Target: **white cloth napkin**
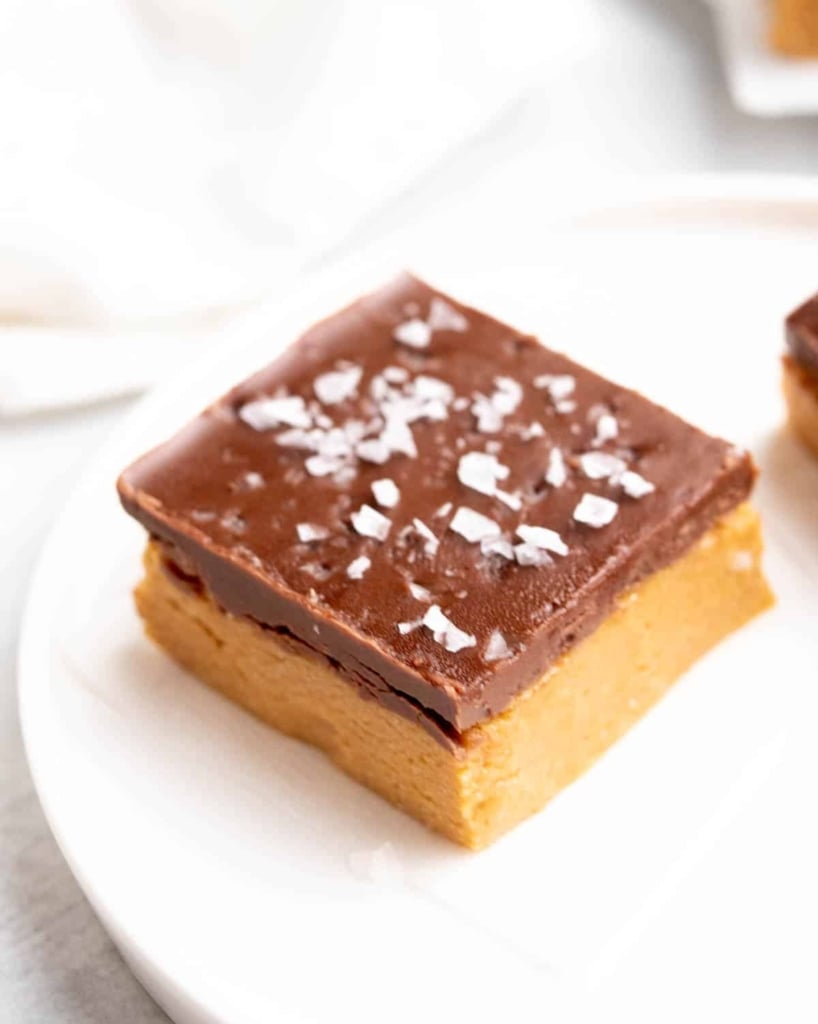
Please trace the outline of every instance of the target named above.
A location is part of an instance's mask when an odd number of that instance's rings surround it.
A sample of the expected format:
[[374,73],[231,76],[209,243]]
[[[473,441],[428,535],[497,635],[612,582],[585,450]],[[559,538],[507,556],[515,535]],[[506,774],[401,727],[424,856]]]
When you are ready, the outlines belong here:
[[149,365],[152,350],[164,353],[160,366],[192,351],[212,320],[286,284],[304,262],[346,234],[362,217],[395,196],[445,153],[499,115],[544,68],[583,52],[588,37],[576,27],[549,32],[540,4],[531,0],[333,0],[8,0],[0,16],[0,416],[104,397],[147,385],[158,364]]

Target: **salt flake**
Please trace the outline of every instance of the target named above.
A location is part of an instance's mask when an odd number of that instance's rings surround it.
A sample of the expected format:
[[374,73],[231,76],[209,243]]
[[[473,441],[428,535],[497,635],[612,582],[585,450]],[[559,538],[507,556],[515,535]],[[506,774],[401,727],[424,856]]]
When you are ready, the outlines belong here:
[[527,567],[540,567],[552,565],[553,561],[546,550],[529,543],[525,542],[514,546],[513,550],[515,558],[519,565]]
[[421,602],[429,603],[432,599],[432,594],[428,589],[414,582],[409,582],[408,587],[412,597]]
[[619,432],[618,423],[615,417],[609,413],[604,413],[598,417],[596,424],[596,432],[595,437],[592,443],[594,447],[599,447],[607,442],[616,438]]
[[392,508],[396,506],[400,499],[400,492],[394,481],[388,478],[383,478],[373,482],[371,487],[373,495],[376,501],[381,507],[388,508]]
[[382,465],[388,461],[392,453],[389,444],[381,438],[371,438],[360,441],[355,448],[355,453],[361,460],[379,465]]
[[325,527],[307,523],[298,523],[296,529],[299,540],[303,543],[308,543],[325,539],[329,536],[329,530]]
[[630,497],[635,499],[639,499],[648,495],[655,491],[655,485],[634,471],[626,470],[613,481],[621,485],[625,494]]
[[440,644],[451,653],[456,653],[463,649],[476,646],[476,638],[457,627],[442,611],[438,605],[432,605],[425,614],[421,623],[430,630],[436,642]]
[[261,398],[247,403],[241,407],[238,413],[240,419],[258,432],[282,426],[309,428],[312,421],[303,398],[299,396],[285,396],[274,398]]
[[424,540],[424,552],[430,556],[434,556],[438,550],[439,544],[439,539],[421,519],[413,518],[413,526],[415,530]]
[[484,654],[484,661],[491,662],[508,659],[512,653],[502,633],[498,630],[494,630],[490,636]]
[[448,404],[454,397],[453,387],[445,381],[427,375],[419,375],[414,379],[413,386],[414,395],[425,400],[438,400]]
[[312,385],[318,399],[326,405],[333,405],[338,404],[353,396],[357,390],[363,372],[360,367],[354,366],[328,372],[317,377]]
[[444,300],[436,296],[431,301],[427,322],[431,330],[446,330],[462,332],[467,331],[468,323],[466,317]]
[[494,455],[478,452],[470,452],[460,458],[457,471],[458,479],[466,486],[488,496],[493,496],[496,491],[496,482],[508,478],[510,471],[508,467],[500,463]]
[[494,496],[505,505],[514,511],[519,511],[522,507],[522,501],[519,494],[507,492],[498,488],[495,491]]
[[257,490],[264,486],[264,479],[260,473],[253,471],[249,471],[243,475],[243,482],[246,488],[250,490]]
[[485,555],[495,554],[510,561],[514,561],[514,550],[512,544],[503,536],[498,537],[484,538],[480,543],[481,553]]
[[460,506],[449,524],[449,529],[458,534],[471,543],[476,543],[488,538],[499,536],[502,531],[496,522],[465,506]]
[[362,555],[353,560],[347,567],[346,574],[350,579],[357,580],[362,578],[371,565],[371,559],[364,555]]
[[621,459],[616,456],[606,453],[594,451],[584,453],[579,456],[579,462],[583,473],[590,479],[606,479],[623,474],[627,468],[627,464]]
[[538,376],[534,380],[534,386],[541,389],[545,389],[554,403],[567,399],[574,393],[576,385],[576,380],[572,375],[564,374],[560,375],[548,374]]
[[413,318],[398,325],[393,332],[394,340],[415,349],[423,349],[429,346],[432,334],[432,328],[424,321],[417,318]]
[[550,450],[547,470],[545,474],[545,481],[551,486],[555,488],[561,488],[567,479],[567,470],[564,458],[561,450],[555,447]]
[[617,503],[609,499],[586,492],[582,497],[580,501],[574,510],[573,517],[576,521],[595,528],[600,528],[612,522],[618,511]]
[[350,518],[354,528],[359,535],[373,538],[383,542],[388,536],[391,526],[391,521],[371,506],[364,503],[357,511],[352,513]]
[[518,527],[516,533],[519,538],[526,543],[538,548],[564,556],[568,554],[568,547],[557,532],[548,528],[523,524]]

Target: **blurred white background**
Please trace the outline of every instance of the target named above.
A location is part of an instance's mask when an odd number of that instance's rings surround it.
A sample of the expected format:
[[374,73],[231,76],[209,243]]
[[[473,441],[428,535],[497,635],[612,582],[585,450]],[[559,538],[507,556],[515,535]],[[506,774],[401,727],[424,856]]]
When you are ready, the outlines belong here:
[[389,243],[456,200],[506,207],[526,245],[526,210],[592,201],[617,178],[666,173],[813,174],[818,166],[817,118],[760,119],[738,111],[727,92],[708,7],[696,0],[575,0],[560,4],[523,0],[336,0],[7,0],[0,9],[0,494],[0,534],[4,540],[0,592],[0,1005],[9,1021],[118,1022],[133,1024],[166,1019],[133,981],[72,880],[43,821],[24,763],[15,706],[13,662],[25,588],[43,536],[84,461],[129,408],[132,394],[192,361],[220,325],[265,295],[285,294],[319,268],[349,262],[373,246],[401,261]]

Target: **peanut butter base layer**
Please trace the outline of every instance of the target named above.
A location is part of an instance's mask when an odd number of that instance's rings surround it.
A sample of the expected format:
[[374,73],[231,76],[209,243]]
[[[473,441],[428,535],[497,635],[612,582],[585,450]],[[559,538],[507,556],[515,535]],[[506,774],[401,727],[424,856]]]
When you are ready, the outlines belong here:
[[783,389],[788,408],[790,424],[799,437],[818,455],[818,376],[802,366],[790,356],[785,356],[783,362]]
[[663,695],[675,680],[707,650],[773,602],[760,569],[761,535],[757,514],[746,503],[717,523],[684,557],[623,594],[614,613],[499,715],[464,732],[459,749],[447,749],[415,723],[366,698],[323,661],[294,651],[257,624],[228,615],[208,597],[181,586],[164,570],[159,546],[149,543],[145,557],[146,574],[136,591],[136,602],[150,637],[197,677],[279,730],[323,749],[342,770],[433,829],[470,848],[480,849],[546,804],[560,790],[578,777]]

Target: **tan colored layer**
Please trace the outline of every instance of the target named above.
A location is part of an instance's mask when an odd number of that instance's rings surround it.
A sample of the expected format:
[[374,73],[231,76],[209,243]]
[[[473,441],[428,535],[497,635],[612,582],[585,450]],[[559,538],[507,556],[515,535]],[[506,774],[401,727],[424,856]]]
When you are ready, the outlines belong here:
[[770,46],[784,56],[800,58],[818,57],[818,0],[772,0],[772,11],[770,27]]
[[149,544],[145,558],[146,575],[136,592],[137,605],[151,637],[197,676],[283,732],[319,746],[345,771],[434,829],[467,846],[479,849],[537,810],[585,769],[652,706],[690,664],[718,641],[773,602],[760,570],[761,538],[758,516],[745,504],[716,526],[681,560],[633,588],[596,632],[569,652],[548,674],[515,699],[504,713],[467,731],[459,756],[440,745],[419,726],[359,695],[355,689],[320,660],[298,654],[252,623],[229,616],[208,599],[176,584],[163,569],[158,546]]
[[790,424],[803,441],[818,454],[818,376],[805,369],[787,355],[783,361],[783,390],[788,407]]

